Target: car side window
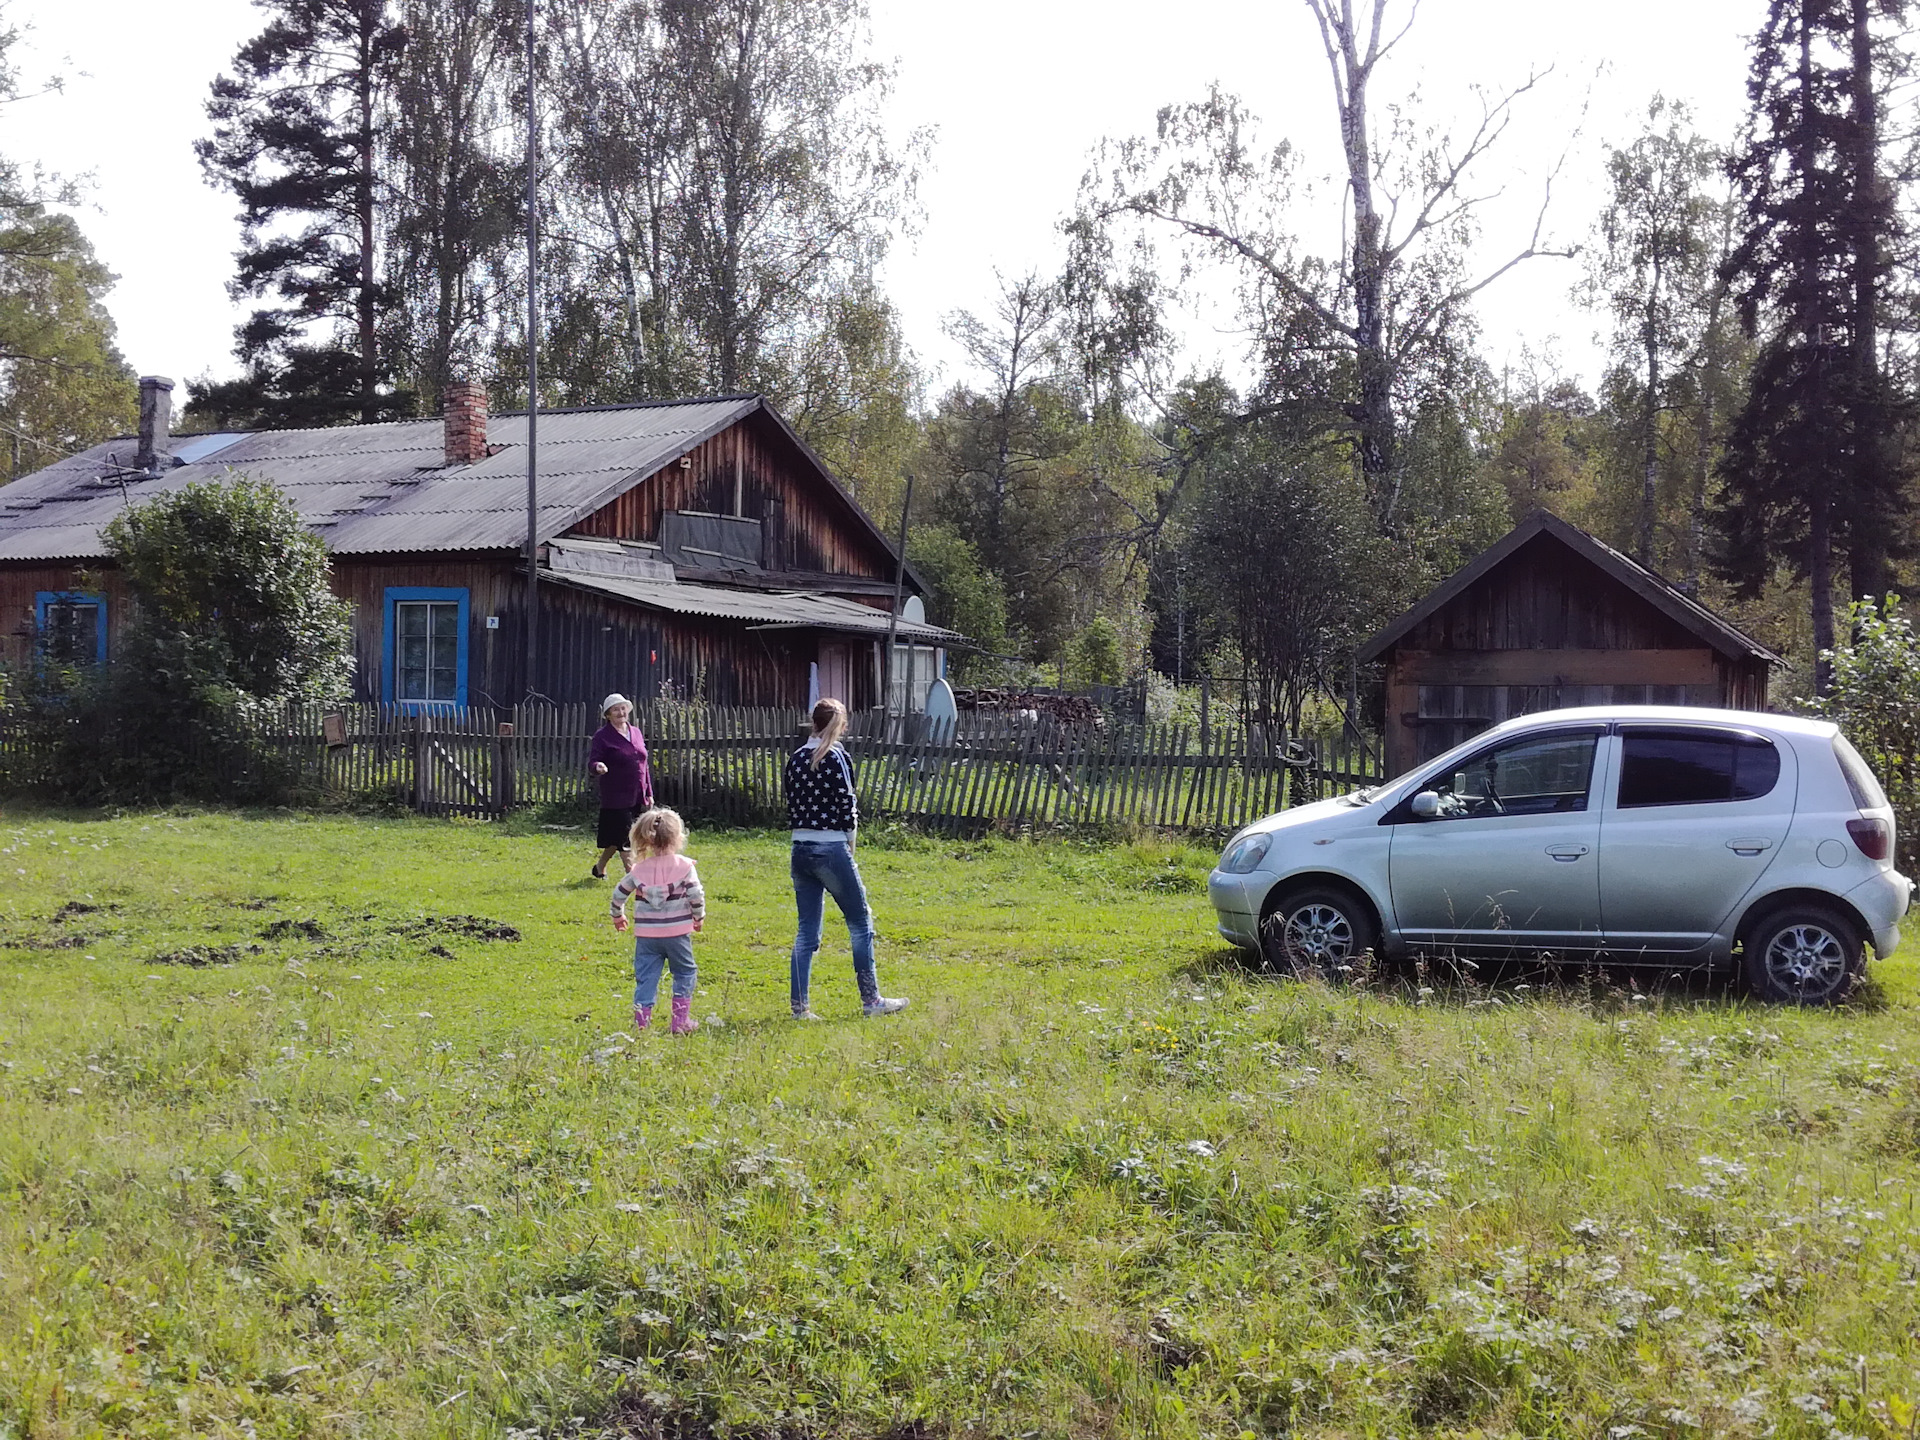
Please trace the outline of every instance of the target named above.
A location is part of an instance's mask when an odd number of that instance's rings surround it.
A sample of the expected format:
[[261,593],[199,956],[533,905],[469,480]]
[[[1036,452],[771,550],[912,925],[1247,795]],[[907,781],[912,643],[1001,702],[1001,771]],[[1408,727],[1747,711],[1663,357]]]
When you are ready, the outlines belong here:
[[1578,812],[1586,810],[1598,735],[1594,731],[1526,737],[1480,752],[1448,774],[1432,778],[1425,788],[1438,793],[1440,804],[1437,820],[1491,816]]
[[1618,807],[1623,809],[1750,800],[1768,795],[1778,782],[1781,765],[1778,749],[1765,737],[1738,732],[1688,728],[1670,730],[1624,729]]

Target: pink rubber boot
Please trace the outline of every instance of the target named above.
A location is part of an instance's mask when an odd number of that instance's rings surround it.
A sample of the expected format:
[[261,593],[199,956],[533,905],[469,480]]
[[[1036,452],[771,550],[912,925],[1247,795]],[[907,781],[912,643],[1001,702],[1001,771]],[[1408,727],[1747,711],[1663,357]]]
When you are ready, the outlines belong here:
[[644,1031],[649,1028],[654,1008],[652,1005],[635,1006],[633,1017],[636,1030]]
[[690,1013],[691,997],[674,996],[671,1003],[671,1033],[675,1035],[683,1035],[698,1029],[698,1023],[691,1018]]

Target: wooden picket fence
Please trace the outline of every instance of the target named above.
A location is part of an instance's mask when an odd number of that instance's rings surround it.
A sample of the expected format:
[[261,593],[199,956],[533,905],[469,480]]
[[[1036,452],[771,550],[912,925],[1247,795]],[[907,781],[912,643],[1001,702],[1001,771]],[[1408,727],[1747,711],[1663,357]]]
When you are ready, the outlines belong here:
[[[1031,715],[978,714],[941,727],[925,716],[855,715],[845,743],[857,766],[862,816],[898,819],[947,833],[976,833],[993,828],[1139,827],[1207,833],[1226,832],[1267,813],[1374,783],[1384,778],[1374,751],[1353,739],[1304,741],[1255,725],[1067,725]],[[517,807],[575,803],[590,787],[586,757],[599,717],[591,705],[529,705],[511,710],[441,709],[419,714],[384,704],[298,710],[260,728],[256,738],[298,788],[335,797],[395,798],[424,813],[494,817]],[[642,705],[635,716],[647,739],[656,796],[694,816],[738,824],[780,824],[784,818],[780,777],[786,758],[805,736],[805,718],[796,710],[655,704]],[[16,732],[0,722],[0,767],[17,771],[22,758]]]

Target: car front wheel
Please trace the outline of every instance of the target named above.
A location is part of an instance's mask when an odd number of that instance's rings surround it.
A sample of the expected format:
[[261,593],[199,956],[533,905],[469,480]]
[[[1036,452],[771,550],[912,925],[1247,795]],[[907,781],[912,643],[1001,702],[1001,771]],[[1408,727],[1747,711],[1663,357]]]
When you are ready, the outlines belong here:
[[1807,1006],[1826,1006],[1845,998],[1861,970],[1864,946],[1856,926],[1836,909],[1817,905],[1796,905],[1769,914],[1750,930],[1744,944],[1744,973],[1752,994],[1769,1001]]
[[1262,923],[1262,952],[1269,967],[1303,977],[1314,973],[1334,980],[1359,969],[1366,955],[1378,945],[1375,922],[1365,906],[1354,897],[1337,889],[1316,887],[1287,894]]

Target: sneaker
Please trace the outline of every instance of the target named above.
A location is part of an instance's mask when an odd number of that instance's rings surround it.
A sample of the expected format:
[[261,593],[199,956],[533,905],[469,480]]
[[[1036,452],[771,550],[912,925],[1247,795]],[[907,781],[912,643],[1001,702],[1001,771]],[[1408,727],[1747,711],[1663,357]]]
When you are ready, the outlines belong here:
[[796,1021],[821,1021],[820,1017],[808,1007],[803,1006],[792,1011],[792,1018]]
[[869,1019],[898,1013],[907,1008],[909,1001],[905,998],[894,998],[878,997],[872,1001],[863,1004],[863,1015]]

